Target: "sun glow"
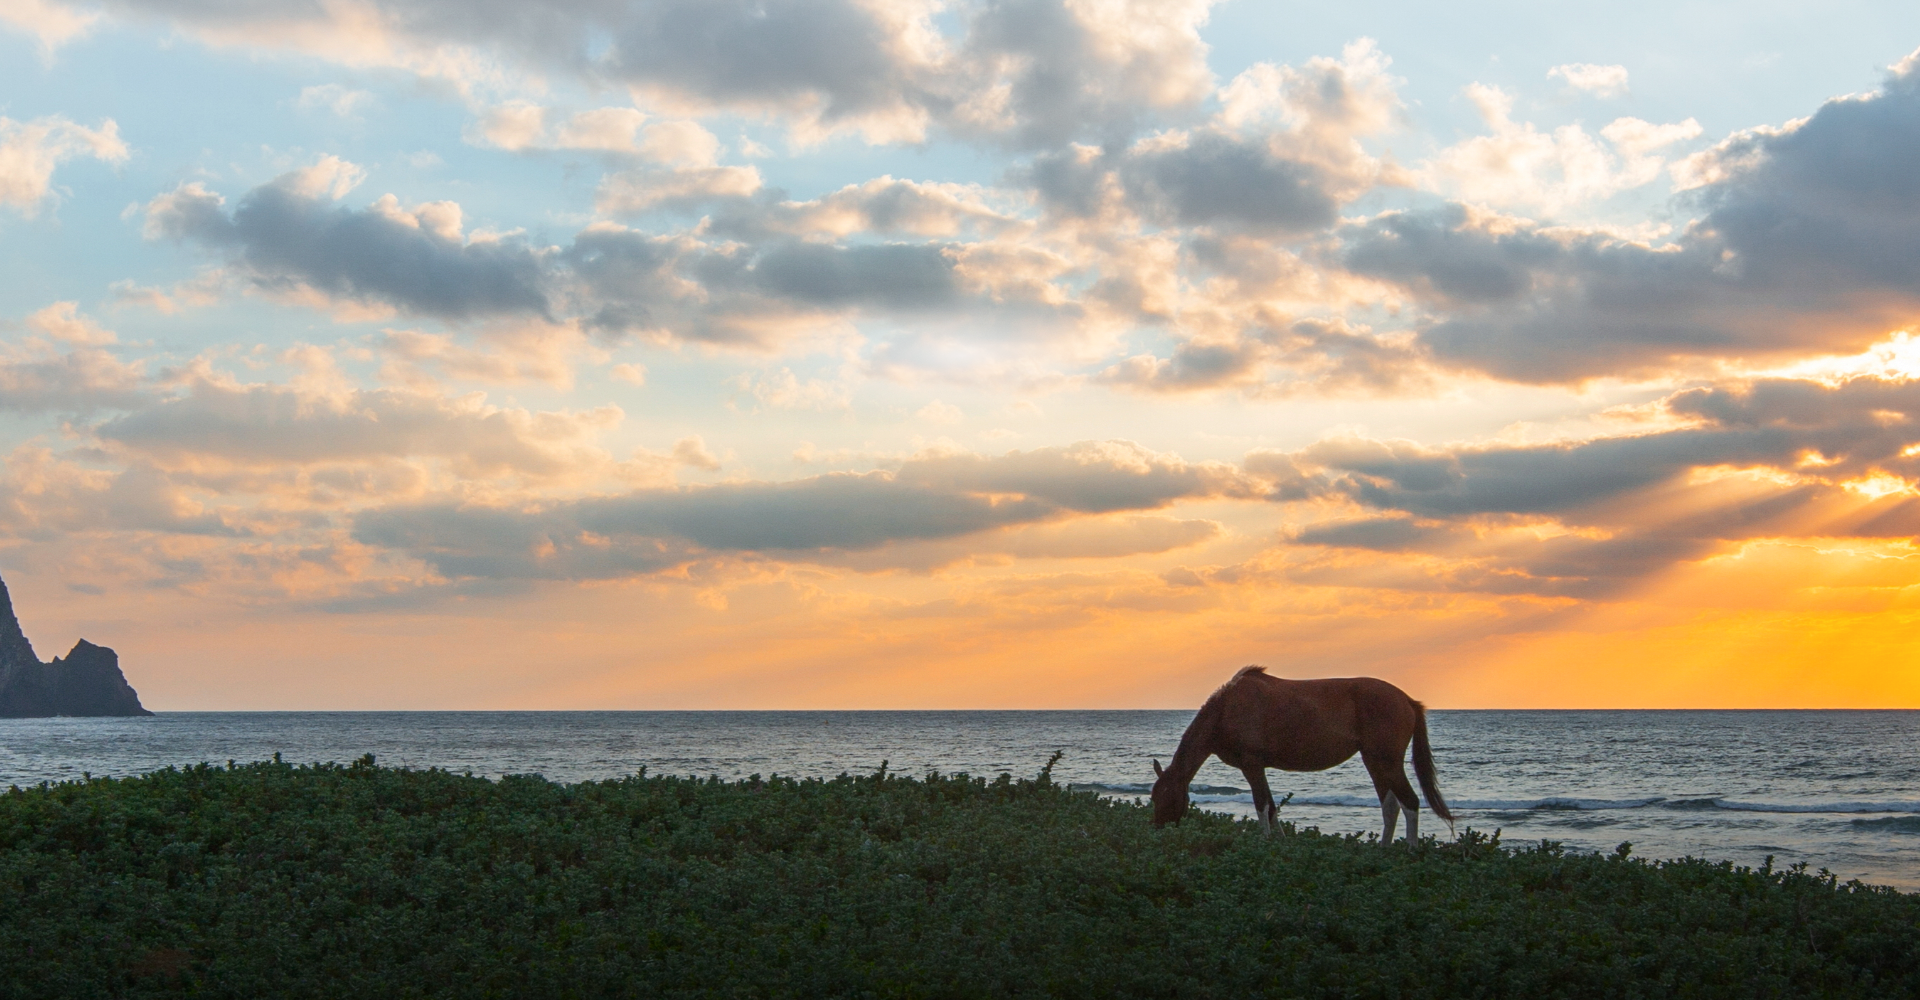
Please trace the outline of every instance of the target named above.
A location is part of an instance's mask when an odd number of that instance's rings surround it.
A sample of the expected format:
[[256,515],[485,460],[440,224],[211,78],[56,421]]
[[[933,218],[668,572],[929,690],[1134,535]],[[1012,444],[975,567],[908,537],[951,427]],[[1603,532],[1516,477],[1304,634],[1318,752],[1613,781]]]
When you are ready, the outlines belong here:
[[1754,376],[1809,379],[1833,384],[1857,377],[1872,377],[1891,380],[1905,380],[1920,378],[1920,337],[1909,331],[1895,331],[1886,339],[1855,355],[1821,357],[1780,367],[1755,371]]
[[1844,482],[1841,485],[1848,490],[1874,500],[1897,494],[1916,494],[1914,485],[1901,477],[1884,473]]

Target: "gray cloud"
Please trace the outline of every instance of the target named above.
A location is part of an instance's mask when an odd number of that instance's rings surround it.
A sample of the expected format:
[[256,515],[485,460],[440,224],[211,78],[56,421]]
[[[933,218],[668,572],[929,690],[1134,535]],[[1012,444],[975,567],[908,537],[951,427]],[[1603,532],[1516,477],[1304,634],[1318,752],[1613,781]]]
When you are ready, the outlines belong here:
[[1423,359],[1405,346],[1382,341],[1338,322],[1305,318],[1276,327],[1256,326],[1242,330],[1239,339],[1219,343],[1181,342],[1166,359],[1149,354],[1133,356],[1096,374],[1097,382],[1156,393],[1195,392],[1237,385],[1276,395],[1303,389],[1322,393],[1346,389],[1377,391],[1396,389],[1421,376]]
[[1207,129],[1194,133],[1186,144],[1172,148],[1150,148],[1134,152],[1120,168],[1120,177],[1130,197],[1146,217],[1167,226],[1227,226],[1297,234],[1326,227],[1337,219],[1337,202],[1329,190],[1334,186],[1318,166],[1278,155],[1264,138],[1246,138]]
[[1451,539],[1457,530],[1444,525],[1422,525],[1409,518],[1389,516],[1351,519],[1315,524],[1303,529],[1292,537],[1297,544],[1393,551],[1402,551],[1422,547],[1436,539]]
[[1284,141],[1206,128],[1182,135],[1177,142],[1161,136],[1127,148],[1097,151],[1082,146],[1043,154],[1016,173],[1016,180],[1032,186],[1048,210],[1062,216],[1088,218],[1106,211],[1114,194],[1122,196],[1128,208],[1152,224],[1168,227],[1215,227],[1297,235],[1325,228],[1337,220],[1339,202],[1354,193],[1352,179],[1333,176],[1323,165],[1286,155]]
[[546,268],[540,253],[520,240],[464,241],[456,231],[437,230],[383,202],[363,211],[336,207],[323,189],[315,190],[311,170],[290,173],[250,191],[228,215],[218,197],[193,184],[154,200],[148,211],[149,234],[191,241],[232,254],[257,285],[270,289],[311,288],[332,297],[390,305],[406,312],[453,320],[506,315],[549,317]]
[[1684,197],[1706,213],[1668,247],[1655,247],[1599,233],[1549,229],[1505,219],[1494,225],[1460,207],[1387,214],[1343,232],[1345,265],[1356,273],[1400,284],[1429,303],[1434,319],[1421,330],[1421,341],[1439,360],[1520,381],[1561,381],[1647,371],[1690,357],[1742,358],[1855,351],[1920,316],[1920,174],[1911,167],[1920,154],[1920,65],[1915,63],[1873,95],[1834,99],[1794,127],[1739,134],[1688,165],[1707,182]]
[[848,186],[807,201],[791,201],[781,189],[764,189],[749,197],[714,200],[703,224],[706,232],[723,238],[756,243],[787,237],[840,237],[856,231],[886,235],[949,236],[968,229],[993,232],[1022,227],[1023,221],[986,202],[989,196],[1005,194],[969,185],[918,182],[885,176]]
[[713,104],[794,106],[810,99],[820,101],[819,118],[826,126],[876,113],[939,101],[928,89],[935,82],[905,45],[897,30],[866,5],[846,0],[669,0],[625,6],[606,24],[613,32],[611,49],[591,71],[611,78],[693,96]]
[[731,258],[710,258],[694,269],[710,286],[751,290],[802,303],[833,307],[870,305],[898,309],[922,309],[950,304],[958,297],[952,257],[938,245],[887,244],[844,247],[805,243],[788,243],[771,246],[747,262]]
[[642,331],[701,341],[769,347],[791,332],[846,314],[1020,308],[964,287],[958,275],[960,247],[940,242],[838,245],[769,234],[762,244],[708,243],[689,235],[656,235],[609,224],[589,226],[564,250],[539,250],[519,240],[465,240],[458,234],[459,208],[444,202],[403,210],[389,195],[365,210],[335,207],[326,189],[351,168],[330,157],[314,168],[290,173],[248,192],[229,214],[221,197],[194,184],[160,196],[147,207],[149,236],[189,241],[231,256],[236,268],[258,287],[280,291],[313,290],[333,299],[384,305],[449,321],[522,316],[562,321],[559,305],[581,310],[586,325],[608,335]]
[[[1254,487],[1228,465],[1187,463],[1119,441],[1013,453],[993,458],[971,455],[936,455],[907,460],[898,471],[828,475],[781,483],[734,483],[678,490],[650,490],[515,509],[446,504],[393,507],[360,513],[353,522],[354,537],[362,543],[407,552],[449,576],[586,579],[637,575],[679,565],[703,553],[826,554],[871,550],[891,543],[949,539],[998,528],[1062,520],[1074,515],[1157,509],[1183,499],[1222,495],[1251,495]],[[1176,532],[1159,531],[1151,541],[1157,546],[1190,543],[1216,529],[1181,526]]]
[[759,248],[738,246],[716,249],[690,240],[610,227],[594,227],[582,232],[561,256],[597,306],[587,324],[607,334],[663,329],[692,340],[759,345],[769,342],[788,321],[851,311],[916,311],[964,304],[952,255],[938,244],[883,244],[846,247],[781,239]]
[[[591,85],[618,85],[653,91],[680,105],[789,113],[805,129],[855,128],[880,139],[919,141],[929,126],[968,138],[1029,146],[1126,131],[1146,112],[1192,108],[1213,86],[1196,26],[1205,19],[1205,4],[1175,4],[1132,10],[1124,20],[1080,12],[1061,0],[990,0],[962,5],[953,19],[924,18],[914,11],[847,0],[664,0],[636,5],[589,0],[376,0],[379,47],[367,45],[376,20],[318,0],[265,4],[242,0],[108,0],[107,9],[124,15],[160,17],[217,42],[301,48],[335,59],[344,51],[467,87],[484,84],[463,61],[435,58],[449,45],[538,74],[565,73]],[[981,95],[996,93],[1005,100],[982,106]]]
[[1134,8],[1124,18],[1104,18],[1092,11],[1088,21],[1060,0],[999,0],[977,6],[965,46],[966,64],[953,93],[964,97],[986,93],[995,83],[1004,83],[1007,92],[1006,115],[983,122],[961,109],[959,131],[1002,135],[1026,146],[1054,145],[1079,136],[1107,139],[1126,134],[1149,110],[1190,107],[1206,96],[1213,82],[1205,64],[1206,47],[1193,29],[1205,18],[1205,6],[1168,4],[1157,10]]
[[1254,379],[1259,375],[1270,352],[1256,340],[1241,340],[1233,343],[1207,344],[1189,342],[1178,344],[1169,358],[1162,359],[1152,355],[1138,355],[1105,369],[1096,376],[1096,381],[1157,392],[1199,391]]
[[[1704,557],[1731,541],[1770,536],[1900,537],[1920,526],[1920,504],[1899,496],[1868,502],[1849,494],[1843,484],[1882,473],[1920,480],[1920,456],[1909,453],[1920,439],[1920,381],[1857,378],[1837,385],[1782,379],[1684,390],[1665,400],[1666,409],[1696,425],[1662,432],[1560,445],[1440,448],[1358,439],[1328,440],[1291,455],[1249,455],[1248,471],[1301,484],[1292,494],[1344,498],[1380,514],[1307,526],[1291,538],[1296,545],[1436,555],[1461,560],[1493,575],[1470,577],[1509,591],[1600,597],[1675,563]],[[1700,469],[1769,469],[1781,477],[1731,490],[1693,484]],[[1516,528],[1541,518],[1583,530],[1542,537]],[[1324,580],[1361,571],[1340,563],[1315,567]],[[1434,572],[1406,570],[1423,585],[1442,586]],[[1444,575],[1448,586],[1465,586],[1463,577]]]

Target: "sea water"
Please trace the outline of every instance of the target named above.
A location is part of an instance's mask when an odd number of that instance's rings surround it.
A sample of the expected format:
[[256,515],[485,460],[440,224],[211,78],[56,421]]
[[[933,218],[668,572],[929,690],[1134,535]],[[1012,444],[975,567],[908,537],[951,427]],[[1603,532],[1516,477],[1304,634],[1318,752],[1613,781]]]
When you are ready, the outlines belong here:
[[[1056,750],[1055,779],[1116,797],[1144,796],[1152,781],[1151,758],[1169,759],[1193,712],[1163,711],[162,713],[149,718],[0,720],[0,788],[96,776],[123,776],[192,763],[261,760],[279,752],[287,762],[347,761],[372,752],[381,764],[481,774],[534,773],[567,782],[647,774],[817,777],[874,772],[884,760],[894,773],[1036,774]],[[1642,858],[1701,857],[1747,865],[1804,863],[1849,878],[1920,891],[1920,711],[1432,711],[1428,717],[1440,783],[1460,829],[1500,830],[1505,844],[1551,839],[1577,850],[1610,851],[1624,841]],[[1382,815],[1358,759],[1321,773],[1269,772],[1276,796],[1292,793],[1281,819],[1327,832],[1377,834]],[[1251,817],[1251,798],[1241,773],[1213,760],[1195,778],[1193,797],[1203,808]],[[1445,825],[1423,810],[1422,832],[1446,835]]]

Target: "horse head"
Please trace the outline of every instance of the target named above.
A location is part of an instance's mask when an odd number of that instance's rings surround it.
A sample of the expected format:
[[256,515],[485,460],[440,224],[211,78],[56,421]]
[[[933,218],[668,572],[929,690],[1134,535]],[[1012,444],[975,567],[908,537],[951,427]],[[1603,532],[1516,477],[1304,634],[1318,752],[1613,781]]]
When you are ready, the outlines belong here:
[[1171,823],[1178,823],[1185,815],[1189,806],[1188,783],[1176,780],[1164,770],[1156,758],[1153,762],[1156,779],[1150,795],[1153,808],[1153,825],[1159,827]]

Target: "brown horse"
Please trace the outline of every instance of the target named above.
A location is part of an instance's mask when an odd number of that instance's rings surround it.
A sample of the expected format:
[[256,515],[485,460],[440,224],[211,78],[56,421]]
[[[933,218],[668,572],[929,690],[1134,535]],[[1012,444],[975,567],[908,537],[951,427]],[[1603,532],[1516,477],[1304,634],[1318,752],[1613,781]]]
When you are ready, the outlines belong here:
[[1411,741],[1415,768],[1429,807],[1452,827],[1453,819],[1437,786],[1423,706],[1388,682],[1372,678],[1286,680],[1268,675],[1262,666],[1247,666],[1209,697],[1188,727],[1168,768],[1153,762],[1157,778],[1151,794],[1155,826],[1178,821],[1187,813],[1191,780],[1210,755],[1242,771],[1252,791],[1257,816],[1270,834],[1277,824],[1277,809],[1264,772],[1270,767],[1294,772],[1331,769],[1359,752],[1382,804],[1384,829],[1382,843],[1392,841],[1399,812],[1406,815],[1408,845],[1418,844],[1418,801],[1402,766]]

